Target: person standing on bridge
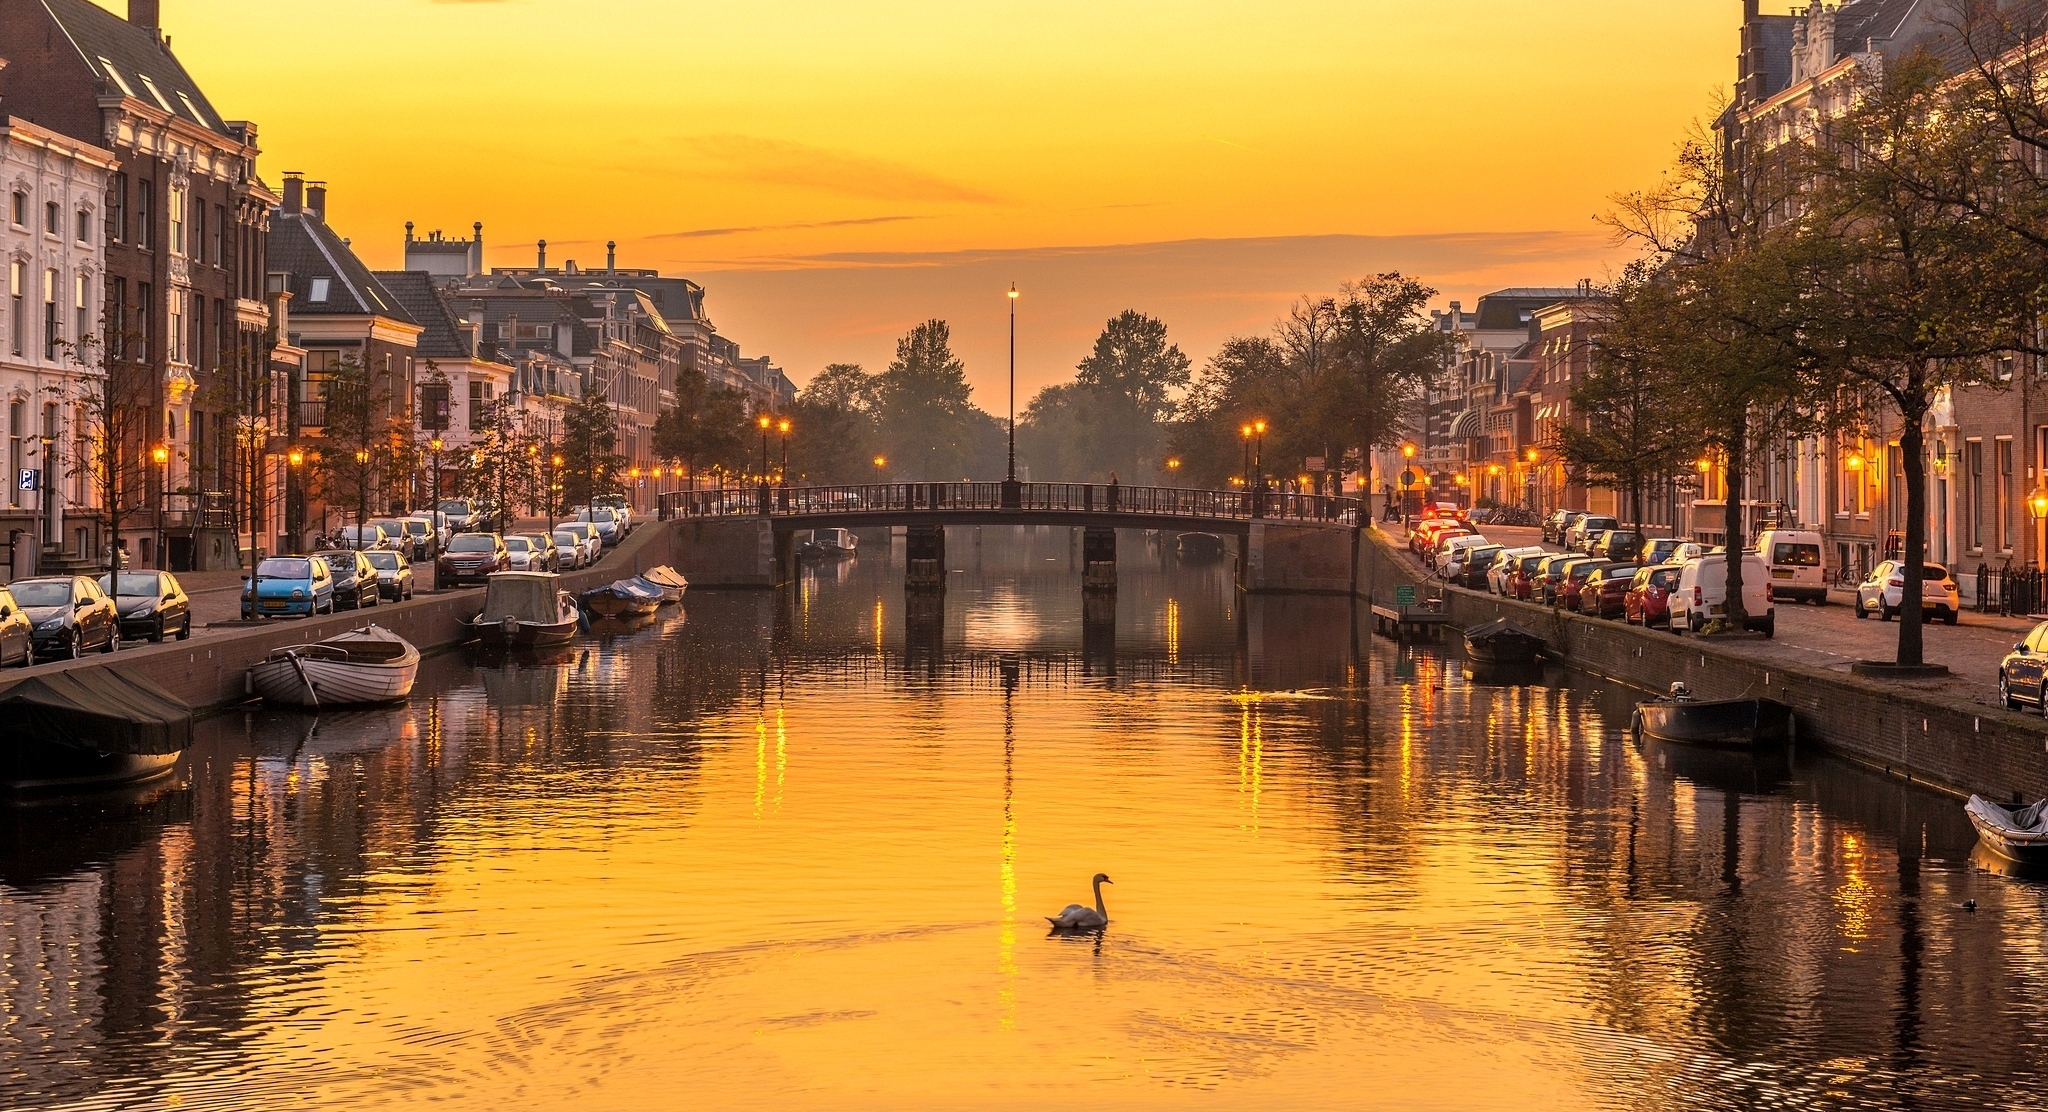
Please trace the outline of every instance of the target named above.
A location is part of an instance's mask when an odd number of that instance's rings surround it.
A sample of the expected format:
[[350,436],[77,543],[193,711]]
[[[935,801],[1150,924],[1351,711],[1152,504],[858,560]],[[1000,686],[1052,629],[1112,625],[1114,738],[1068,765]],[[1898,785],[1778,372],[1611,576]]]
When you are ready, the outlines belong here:
[[1119,499],[1119,480],[1117,474],[1113,469],[1110,476],[1107,491],[1107,507],[1113,511],[1118,509]]

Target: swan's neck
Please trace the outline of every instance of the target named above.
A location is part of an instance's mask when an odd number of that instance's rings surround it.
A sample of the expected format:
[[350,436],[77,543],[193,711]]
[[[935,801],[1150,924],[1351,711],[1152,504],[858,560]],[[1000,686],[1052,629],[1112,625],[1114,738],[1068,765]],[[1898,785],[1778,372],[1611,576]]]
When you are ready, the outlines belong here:
[[1101,889],[1102,882],[1099,880],[1093,881],[1093,890],[1095,898],[1096,909],[1099,915],[1106,920],[1106,909],[1104,905]]

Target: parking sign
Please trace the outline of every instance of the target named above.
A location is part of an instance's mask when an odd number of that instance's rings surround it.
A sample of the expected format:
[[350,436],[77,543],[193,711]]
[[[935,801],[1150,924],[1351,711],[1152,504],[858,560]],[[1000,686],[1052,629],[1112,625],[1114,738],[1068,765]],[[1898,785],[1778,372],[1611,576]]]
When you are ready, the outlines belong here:
[[40,472],[35,469],[19,469],[18,480],[18,490],[26,492],[33,492],[39,489]]

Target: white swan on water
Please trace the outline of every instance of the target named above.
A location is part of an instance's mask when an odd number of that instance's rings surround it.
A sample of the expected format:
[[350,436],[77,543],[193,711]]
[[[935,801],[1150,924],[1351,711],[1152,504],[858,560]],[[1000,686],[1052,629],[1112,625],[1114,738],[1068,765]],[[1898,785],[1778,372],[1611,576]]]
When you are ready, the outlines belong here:
[[1113,883],[1106,874],[1098,873],[1092,879],[1095,907],[1091,908],[1078,904],[1070,904],[1056,917],[1047,917],[1054,931],[1096,930],[1105,927],[1109,921],[1104,907],[1101,886],[1106,883]]

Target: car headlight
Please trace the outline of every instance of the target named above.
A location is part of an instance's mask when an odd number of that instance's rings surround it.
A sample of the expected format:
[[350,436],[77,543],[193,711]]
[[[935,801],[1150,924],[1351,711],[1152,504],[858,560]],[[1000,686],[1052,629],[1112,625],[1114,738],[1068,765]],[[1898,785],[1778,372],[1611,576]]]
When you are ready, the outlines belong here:
[[295,587],[292,591],[292,598],[303,598],[305,594],[304,589]]
[[157,608],[157,603],[153,602],[149,602],[142,605],[132,612],[131,617],[147,617],[153,615]]
[[40,631],[52,631],[61,630],[64,626],[65,620],[61,615],[44,621],[38,624],[36,628]]

